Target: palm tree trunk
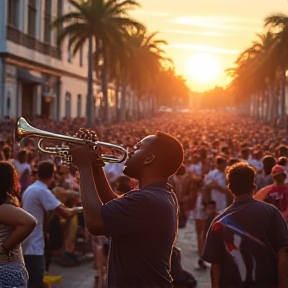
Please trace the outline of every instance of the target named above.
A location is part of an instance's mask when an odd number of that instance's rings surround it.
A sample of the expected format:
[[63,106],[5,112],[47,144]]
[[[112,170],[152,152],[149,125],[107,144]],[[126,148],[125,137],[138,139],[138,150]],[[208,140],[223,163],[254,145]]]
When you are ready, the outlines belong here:
[[137,110],[138,120],[142,119],[141,118],[141,111],[140,107],[141,103],[140,104],[141,100],[140,100],[138,95],[136,95],[137,103]]
[[279,98],[279,94],[280,92],[278,88],[276,94],[274,98],[275,98],[274,117],[273,121],[273,125],[275,125],[275,128],[277,124],[278,126],[279,118],[279,102],[280,104]]
[[254,118],[256,118],[256,107],[257,103],[256,102],[256,98],[255,94],[253,94],[251,95],[252,109],[252,115],[250,115]]
[[258,120],[259,114],[259,98],[258,94],[254,94],[254,98],[255,96],[254,100],[255,102],[254,101],[255,105],[255,119]]
[[269,87],[267,90],[267,95],[266,110],[265,121],[268,125],[270,122],[270,112],[272,104],[271,91],[271,90]]
[[119,121],[119,107],[118,109],[119,105],[119,83],[118,80],[115,84],[115,122],[118,123]]
[[87,94],[86,107],[87,121],[86,123],[87,127],[92,127],[93,123],[94,123],[94,119],[92,118],[94,114],[93,111],[95,107],[94,108],[93,94],[93,65],[92,61],[93,55],[93,44],[92,37],[89,37],[88,44],[88,81]]
[[102,75],[102,90],[103,96],[102,100],[103,116],[103,122],[107,124],[109,123],[109,115],[108,90],[107,71],[107,59],[105,51],[105,47],[103,47],[103,56]]
[[283,73],[282,71],[281,80],[281,119],[280,124],[282,128],[286,128],[286,70],[285,67]]
[[125,123],[126,121],[126,92],[127,88],[125,79],[124,78],[122,82],[121,97],[121,110],[120,119],[120,123]]
[[260,97],[261,101],[261,113],[260,117],[262,121],[264,118],[265,113],[264,109],[265,103],[265,93],[262,92]]
[[155,101],[155,97],[152,93],[151,98],[151,113],[152,117],[155,116],[155,108],[156,104],[155,106],[156,99]]
[[253,95],[250,95],[248,101],[247,108],[249,112],[248,111],[248,116],[251,117],[253,117]]

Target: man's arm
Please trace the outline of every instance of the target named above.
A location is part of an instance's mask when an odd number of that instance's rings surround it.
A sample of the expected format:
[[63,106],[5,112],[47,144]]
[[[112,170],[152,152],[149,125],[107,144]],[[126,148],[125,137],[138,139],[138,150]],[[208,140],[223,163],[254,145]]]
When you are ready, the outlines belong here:
[[260,201],[264,201],[264,200],[266,197],[268,193],[274,185],[275,184],[271,184],[271,185],[265,187],[257,191],[255,195],[254,194],[253,198]]
[[288,247],[283,247],[285,248],[280,249],[278,253],[278,279],[279,283],[278,286],[280,288],[288,288]]
[[91,165],[78,166],[80,174],[80,186],[82,199],[82,203],[84,211],[85,222],[88,230],[91,234],[96,235],[104,235],[104,225],[101,214],[101,210],[102,204],[96,190],[92,169]]
[[36,225],[36,219],[30,214],[24,210],[19,207],[14,206],[9,204],[2,204],[0,207],[0,222],[5,225],[15,227],[11,233],[5,240],[3,244],[6,249],[12,250],[18,245],[32,232]]
[[[85,220],[85,223],[87,227],[89,232],[94,235],[104,235],[104,224],[102,219],[101,212],[102,203],[97,193],[91,164],[95,158],[95,153],[91,152],[91,150],[88,145],[79,146],[71,148],[69,152],[73,159],[73,163],[78,167],[80,175],[80,187]],[[95,165],[100,165],[96,163]]]
[[228,192],[228,188],[225,186],[218,185],[220,184],[216,181],[213,181],[210,183],[210,187],[213,189],[215,189],[222,193],[226,193]]
[[110,201],[114,199],[118,198],[118,195],[114,193],[109,184],[103,168],[102,167],[102,166],[97,163],[93,163],[92,165],[93,177],[94,181],[97,191],[98,195],[103,203],[105,204]]
[[211,266],[210,273],[212,288],[220,288],[220,275],[221,269],[220,265],[216,264],[212,264]]
[[81,212],[81,207],[78,207],[68,208],[62,205],[58,205],[54,210],[54,212],[58,217],[66,219],[76,214]]

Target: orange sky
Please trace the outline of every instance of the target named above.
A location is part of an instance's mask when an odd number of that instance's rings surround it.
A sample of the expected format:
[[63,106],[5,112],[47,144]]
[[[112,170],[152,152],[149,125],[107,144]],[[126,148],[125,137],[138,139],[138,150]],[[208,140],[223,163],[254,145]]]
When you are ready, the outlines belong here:
[[[129,14],[147,26],[149,33],[156,31],[160,32],[156,38],[166,40],[169,44],[165,49],[167,55],[173,59],[175,64],[177,73],[183,75],[188,81],[189,87],[194,91],[204,91],[208,89],[213,89],[216,85],[221,86],[225,86],[225,69],[231,67],[240,53],[251,45],[252,41],[257,40],[256,33],[264,33],[263,19],[270,14],[280,12],[288,14],[288,0],[138,0],[142,7]],[[193,80],[192,71],[193,69],[200,72],[201,68],[192,62],[191,57],[197,53],[206,54],[212,58],[207,64],[210,68],[214,59],[218,64],[219,75],[214,80],[201,83],[195,79],[195,70]]]

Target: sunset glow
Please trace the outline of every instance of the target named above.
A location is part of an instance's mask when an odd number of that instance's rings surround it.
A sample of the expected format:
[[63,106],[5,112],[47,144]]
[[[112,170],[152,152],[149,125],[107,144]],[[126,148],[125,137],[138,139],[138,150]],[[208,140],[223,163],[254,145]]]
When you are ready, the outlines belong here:
[[213,80],[219,75],[220,71],[220,66],[216,58],[211,55],[207,54],[203,54],[197,53],[199,54],[194,54],[194,55],[187,59],[186,66],[187,71],[185,74],[187,78],[192,78],[192,80],[197,81],[203,83],[208,82]]
[[168,46],[164,48],[168,56],[173,60],[177,72],[185,77],[190,88],[196,91],[203,91],[212,89],[216,86],[225,86],[227,80],[225,69],[233,67],[236,60],[240,53],[248,47],[255,38],[257,33],[263,33],[264,29],[264,18],[273,13],[282,13],[287,14],[288,10],[288,4],[287,0],[254,0],[252,6],[251,1],[242,0],[244,1],[220,0],[216,2],[211,0],[200,1],[182,0],[139,0],[141,7],[136,10],[131,12],[131,15],[146,24],[149,31],[158,31],[157,37],[168,42]]

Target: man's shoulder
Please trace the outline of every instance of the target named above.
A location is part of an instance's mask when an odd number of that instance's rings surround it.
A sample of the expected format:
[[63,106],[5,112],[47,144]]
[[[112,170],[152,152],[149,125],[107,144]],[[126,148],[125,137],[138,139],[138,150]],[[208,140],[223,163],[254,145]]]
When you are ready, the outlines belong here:
[[29,185],[26,189],[24,193],[28,192],[37,191],[49,191],[49,190],[46,185],[41,183],[42,182],[36,181],[35,182]]
[[212,169],[214,170],[210,170],[207,175],[208,176],[212,175],[216,173],[217,173],[218,170],[216,169]]
[[271,210],[278,210],[274,206],[262,201],[257,200],[257,199],[252,198],[247,201],[234,201],[231,205],[221,212],[220,213],[217,217],[222,217],[230,214],[239,211],[239,213],[243,213],[243,208],[247,207],[248,208],[249,206],[255,215],[256,216],[258,210],[256,209]]
[[257,200],[263,201],[265,198],[267,194],[274,186],[274,184],[270,184],[272,185],[269,185],[263,188],[258,191],[257,192],[253,197],[256,201]]
[[135,189],[123,195],[123,197],[129,197],[134,199],[141,200],[145,201],[146,200],[150,201],[152,199],[156,201],[158,199],[160,202],[162,198],[166,198],[167,195],[172,197],[172,196],[176,194],[172,191],[175,189],[170,190],[169,186],[167,184],[167,187],[155,184],[156,185],[151,185],[147,186],[140,189]]
[[162,189],[157,189],[157,187],[155,187],[151,185],[151,186],[132,190],[122,196],[127,197],[134,197],[149,198],[151,196],[155,195],[155,191],[161,190]]

